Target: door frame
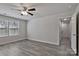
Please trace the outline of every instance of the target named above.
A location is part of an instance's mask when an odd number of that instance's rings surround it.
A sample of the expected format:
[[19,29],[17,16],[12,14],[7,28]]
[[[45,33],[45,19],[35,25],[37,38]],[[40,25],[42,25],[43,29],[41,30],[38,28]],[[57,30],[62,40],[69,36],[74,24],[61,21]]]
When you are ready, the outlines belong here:
[[79,32],[78,34],[79,29],[78,26],[79,28],[78,22],[79,22],[78,18],[79,20],[79,13],[77,13],[76,18],[76,54],[78,57],[78,47],[79,49],[78,45],[78,41],[79,37],[78,38]]

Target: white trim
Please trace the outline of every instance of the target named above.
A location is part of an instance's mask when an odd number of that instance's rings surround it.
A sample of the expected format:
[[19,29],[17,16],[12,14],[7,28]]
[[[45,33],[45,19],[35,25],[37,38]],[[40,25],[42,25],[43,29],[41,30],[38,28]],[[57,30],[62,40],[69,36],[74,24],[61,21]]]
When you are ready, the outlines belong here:
[[55,45],[59,45],[59,42],[55,43],[57,42],[48,42],[50,41],[46,42],[48,41],[39,40],[31,38],[28,38],[28,40],[31,40],[41,42],[51,44]]
[[76,55],[76,49],[74,48],[72,48],[75,53]]
[[[16,39],[6,41],[0,42],[0,45],[8,44],[9,43],[18,41],[26,39],[27,38],[22,38],[24,37],[20,38],[17,39],[15,38]],[[7,37],[6,40],[8,39]],[[2,39],[4,39],[3,37]]]

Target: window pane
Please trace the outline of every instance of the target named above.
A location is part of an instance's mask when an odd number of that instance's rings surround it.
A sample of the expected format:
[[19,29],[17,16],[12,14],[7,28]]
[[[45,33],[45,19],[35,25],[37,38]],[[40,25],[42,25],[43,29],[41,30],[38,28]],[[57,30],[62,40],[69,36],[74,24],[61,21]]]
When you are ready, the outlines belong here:
[[19,21],[17,20],[11,20],[13,21],[9,21],[9,35],[12,36],[10,35],[14,36],[12,35],[18,35],[19,25]]
[[0,20],[0,37],[8,36],[8,32],[7,27],[8,25],[7,20]]

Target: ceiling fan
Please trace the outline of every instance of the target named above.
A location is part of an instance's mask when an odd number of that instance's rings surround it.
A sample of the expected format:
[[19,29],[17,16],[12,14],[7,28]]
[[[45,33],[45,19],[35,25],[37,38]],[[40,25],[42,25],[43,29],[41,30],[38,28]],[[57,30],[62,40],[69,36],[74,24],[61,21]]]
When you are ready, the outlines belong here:
[[28,14],[32,16],[35,15],[30,12],[35,11],[37,10],[34,8],[29,8],[23,5],[23,3],[21,3],[19,7],[21,7],[21,9],[15,9],[19,11],[20,11],[20,15],[24,16],[22,15],[28,15]]

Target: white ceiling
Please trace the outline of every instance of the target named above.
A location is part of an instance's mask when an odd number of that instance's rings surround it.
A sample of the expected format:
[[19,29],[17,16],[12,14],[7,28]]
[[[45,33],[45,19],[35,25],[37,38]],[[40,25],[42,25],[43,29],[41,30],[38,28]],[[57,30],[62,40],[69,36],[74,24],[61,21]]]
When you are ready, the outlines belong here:
[[21,16],[19,11],[18,11],[12,8],[17,8],[18,5],[19,7],[19,3],[0,3],[0,14],[9,16],[22,19],[27,20],[28,20],[32,19],[46,16],[51,15],[53,15],[66,12],[70,12],[75,10],[78,4],[76,3],[28,3],[24,4],[25,6],[30,7],[35,7],[36,8],[36,12],[31,12],[35,15],[33,16],[28,15],[26,16]]

